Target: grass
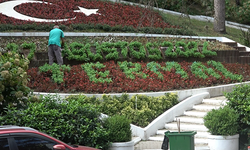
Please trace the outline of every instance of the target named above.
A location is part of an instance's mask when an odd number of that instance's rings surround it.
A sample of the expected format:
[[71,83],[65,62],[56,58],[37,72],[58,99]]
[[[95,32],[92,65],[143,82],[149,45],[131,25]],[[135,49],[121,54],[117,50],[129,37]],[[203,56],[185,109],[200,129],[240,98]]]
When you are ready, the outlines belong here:
[[164,14],[164,16],[169,23],[171,24],[178,25],[191,30],[199,36],[219,37],[226,37],[239,43],[243,45],[244,45],[244,38],[246,38],[247,37],[243,36],[242,30],[229,27],[226,27],[226,32],[225,34],[221,34],[214,31],[213,28],[213,24],[212,22],[198,21],[200,20],[191,19],[186,16],[180,16],[169,14]]

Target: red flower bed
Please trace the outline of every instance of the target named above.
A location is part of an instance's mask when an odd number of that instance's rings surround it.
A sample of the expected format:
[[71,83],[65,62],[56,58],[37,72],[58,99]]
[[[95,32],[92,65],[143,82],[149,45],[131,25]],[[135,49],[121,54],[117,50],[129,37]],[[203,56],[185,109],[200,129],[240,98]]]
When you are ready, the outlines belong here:
[[[122,26],[132,26],[136,28],[139,27],[149,27],[172,28],[177,28],[168,23],[164,22],[161,16],[156,12],[138,6],[126,5],[120,3],[116,3],[97,1],[89,1],[67,0],[63,0],[59,1],[53,0],[45,0],[49,3],[24,3],[15,7],[15,10],[20,13],[29,16],[44,19],[64,19],[77,17],[75,19],[59,23],[66,25],[82,23],[86,24],[88,23],[101,24],[107,24],[111,26],[121,25]],[[0,14],[0,24],[10,24],[19,25],[23,24],[36,23],[31,21],[24,21],[13,18]],[[79,10],[78,6],[83,7],[89,9],[99,9],[98,12],[100,14],[91,14],[89,17],[82,13],[74,12],[74,10]],[[0,0],[0,4],[1,3],[7,0]],[[41,24],[40,22],[36,24]]]
[[[86,72],[82,69],[81,65],[72,66],[70,72],[64,72],[64,82],[60,83],[61,84],[54,83],[51,77],[52,75],[50,71],[43,73],[39,73],[39,68],[32,68],[28,70],[28,75],[30,76],[30,80],[28,86],[35,91],[44,92],[72,92],[95,93],[105,93],[138,92],[151,92],[176,90],[197,88],[238,82],[225,77],[221,72],[217,71],[221,76],[220,80],[210,75],[207,79],[200,78],[195,76],[191,71],[191,67],[192,63],[188,62],[183,62],[179,63],[184,71],[188,73],[188,78],[183,79],[180,75],[176,73],[174,68],[170,71],[160,71],[163,76],[163,80],[159,79],[157,74],[147,69],[147,63],[139,62],[142,68],[141,71],[148,76],[144,79],[141,75],[135,74],[135,79],[133,79],[126,77],[125,73],[121,70],[119,65],[113,61],[103,63],[106,67],[98,70],[99,71],[103,71],[108,70],[110,74],[106,77],[112,79],[112,83],[95,83],[90,81],[88,76]],[[229,71],[234,74],[238,74],[243,76],[243,81],[250,81],[250,66],[246,64],[245,65],[239,64],[227,64],[223,63],[224,67]],[[159,63],[162,67],[166,66],[165,62],[161,62],[163,63]],[[214,68],[207,65],[207,63],[201,63],[209,68]],[[98,78],[98,75],[95,76]]]

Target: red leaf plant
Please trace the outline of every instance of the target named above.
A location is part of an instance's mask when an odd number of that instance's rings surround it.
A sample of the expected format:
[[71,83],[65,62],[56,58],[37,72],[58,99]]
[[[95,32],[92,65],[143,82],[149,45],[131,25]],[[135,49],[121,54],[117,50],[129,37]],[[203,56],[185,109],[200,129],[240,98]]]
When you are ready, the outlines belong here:
[[[61,22],[59,23],[68,26],[72,24],[87,24],[91,23],[96,24],[107,24],[112,27],[117,25],[124,26],[133,26],[134,28],[141,27],[178,28],[177,26],[170,25],[169,23],[165,22],[158,12],[145,8],[133,5],[127,5],[119,3],[106,2],[102,1],[72,0],[59,0],[61,1],[53,0],[47,0],[42,3],[23,3],[13,8],[18,12],[25,15],[37,18],[46,19],[64,19],[75,18],[68,21]],[[0,14],[0,23],[3,24],[21,25],[24,24],[54,24],[55,22],[46,23],[44,22],[37,22],[20,20]],[[79,10],[78,6],[83,7],[87,9],[98,9],[98,14],[92,14],[87,16],[83,13],[75,12],[75,10]],[[1,3],[7,0],[0,0],[0,4]]]
[[[138,92],[151,92],[164,91],[199,88],[210,86],[234,83],[238,82],[238,81],[227,78],[220,72],[205,63],[201,63],[207,67],[213,68],[218,74],[222,77],[218,79],[212,76],[207,74],[208,78],[204,79],[196,76],[191,72],[191,67],[192,63],[183,61],[179,63],[184,71],[188,74],[188,78],[182,78],[180,74],[176,73],[176,69],[172,69],[169,71],[160,70],[161,74],[163,75],[163,79],[160,79],[156,73],[147,69],[147,63],[143,62],[138,62],[142,67],[141,71],[148,76],[144,79],[141,75],[135,74],[135,79],[128,78],[125,74],[120,68],[118,64],[113,61],[108,61],[104,63],[105,67],[101,71],[108,70],[110,74],[106,77],[113,79],[111,83],[99,83],[91,82],[86,72],[82,69],[81,65],[77,65],[71,66],[71,70],[69,72],[65,71],[64,74],[64,82],[59,84],[53,82],[51,77],[52,75],[50,71],[43,73],[39,73],[38,68],[32,68],[27,71],[30,80],[28,86],[35,91],[44,92],[72,92],[95,93],[105,93]],[[225,68],[232,73],[242,75],[243,77],[243,81],[250,81],[250,66],[241,64],[229,64],[223,63]],[[158,63],[163,67],[167,65],[165,62]]]

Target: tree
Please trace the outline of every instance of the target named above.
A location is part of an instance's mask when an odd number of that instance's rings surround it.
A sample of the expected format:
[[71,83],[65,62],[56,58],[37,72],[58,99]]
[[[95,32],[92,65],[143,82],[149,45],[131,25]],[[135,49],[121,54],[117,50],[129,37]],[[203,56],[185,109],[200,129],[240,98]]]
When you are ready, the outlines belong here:
[[214,18],[214,31],[217,32],[222,33],[226,33],[225,20],[225,0],[214,0],[214,9],[215,13]]

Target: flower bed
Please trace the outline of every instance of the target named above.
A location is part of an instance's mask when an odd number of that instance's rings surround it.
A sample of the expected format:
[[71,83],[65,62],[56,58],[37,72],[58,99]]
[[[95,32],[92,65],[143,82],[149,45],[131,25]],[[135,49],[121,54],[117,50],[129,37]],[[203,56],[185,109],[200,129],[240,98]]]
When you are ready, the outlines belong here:
[[[19,5],[14,8],[19,13],[29,16],[37,18],[48,19],[63,19],[76,18],[59,23],[67,26],[71,26],[73,24],[87,24],[91,23],[96,24],[106,24],[111,26],[131,26],[135,28],[148,27],[163,28],[161,29],[168,28],[178,28],[178,27],[171,25],[163,20],[159,13],[148,9],[137,6],[129,5],[125,5],[120,3],[116,3],[99,1],[91,1],[63,0],[59,1],[53,0],[47,0],[48,3],[24,3]],[[0,20],[1,24],[10,24],[14,25],[31,24],[54,24],[54,22],[50,23],[40,22],[40,23],[32,21],[33,20],[28,21],[20,20],[13,18],[0,14]],[[87,9],[99,9],[98,12],[100,14],[92,14],[88,16],[83,13],[74,12],[74,10],[79,10],[78,6],[83,7]],[[1,3],[7,0],[0,0],[0,4]]]
[[[210,61],[202,63],[200,62],[168,62],[148,62],[150,63],[140,62],[134,63],[125,61],[116,63],[113,61],[108,61],[103,63],[84,63],[81,65],[76,65],[69,67],[71,68],[60,72],[61,68],[55,67],[52,68],[58,68],[55,72],[59,74],[59,76],[53,75],[52,70],[44,71],[36,67],[28,70],[29,79],[30,79],[28,86],[35,91],[44,92],[72,92],[95,93],[111,93],[134,92],[149,92],[164,91],[196,88],[212,86],[222,84],[234,83],[244,81],[249,81],[250,77],[250,66],[246,64],[229,64]],[[62,79],[54,80],[51,76]],[[56,81],[63,81],[61,82],[54,82]]]

